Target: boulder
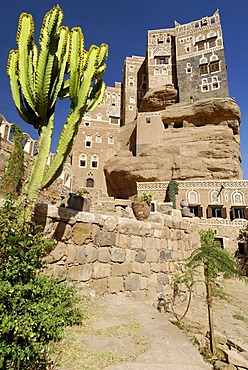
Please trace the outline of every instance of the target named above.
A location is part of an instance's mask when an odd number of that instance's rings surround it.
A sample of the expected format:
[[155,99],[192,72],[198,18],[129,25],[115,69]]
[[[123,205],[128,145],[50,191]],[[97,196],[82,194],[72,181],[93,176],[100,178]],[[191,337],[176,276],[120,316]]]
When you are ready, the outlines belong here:
[[169,125],[173,122],[184,121],[184,128],[169,128],[162,131],[162,136],[157,144],[147,145],[137,156],[133,156],[129,151],[122,151],[107,162],[104,169],[109,195],[121,198],[127,198],[136,193],[136,182],[151,182],[168,181],[172,179],[181,180],[198,180],[211,179],[222,180],[242,179],[239,131],[240,113],[239,108],[232,98],[220,99],[215,98],[202,100],[193,104],[174,104],[161,112],[162,121]]

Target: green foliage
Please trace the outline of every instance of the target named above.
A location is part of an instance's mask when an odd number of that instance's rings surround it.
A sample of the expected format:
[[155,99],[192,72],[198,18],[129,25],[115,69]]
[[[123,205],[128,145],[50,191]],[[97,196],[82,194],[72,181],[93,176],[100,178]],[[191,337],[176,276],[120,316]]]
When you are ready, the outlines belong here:
[[135,195],[133,199],[133,202],[139,202],[144,201],[148,203],[150,206],[152,199],[152,194],[148,193],[144,193],[140,195]]
[[[57,5],[45,15],[41,28],[38,47],[34,41],[34,22],[31,14],[24,13],[20,15],[16,40],[17,44],[17,50],[11,50],[9,54],[7,71],[10,81],[12,96],[18,112],[21,118],[38,130],[39,136],[36,152],[32,166],[22,192],[30,200],[30,207],[34,204],[40,189],[49,187],[61,173],[67,157],[70,152],[82,118],[85,113],[94,109],[103,99],[106,86],[101,78],[106,68],[105,62],[108,54],[108,47],[105,43],[98,47],[93,44],[87,52],[84,48],[84,37],[80,27],[74,27],[71,31],[66,27],[62,25],[63,15],[61,8]],[[70,112],[62,130],[54,158],[46,174],[46,165],[51,146],[51,139],[54,128],[55,105],[58,98],[62,99],[70,97]]]
[[0,215],[0,227],[1,231],[0,240],[0,358],[0,368],[5,370],[10,369],[24,369],[28,370],[39,369],[45,370],[49,362],[49,352],[50,342],[59,340],[65,326],[81,322],[82,314],[76,307],[77,300],[74,286],[63,283],[58,283],[53,279],[40,273],[44,265],[42,259],[54,246],[54,240],[45,238],[39,233],[35,233],[33,223],[20,225],[17,218],[20,211],[19,207],[14,207],[12,201],[6,201]]
[[2,181],[0,187],[0,192],[7,197],[16,198],[18,194],[20,194],[24,163],[24,153],[22,139],[23,141],[23,133],[21,129],[17,125],[13,125],[12,128],[13,132],[13,136],[12,136],[14,147],[9,157],[7,168],[3,175]]
[[212,297],[213,299],[212,290],[213,284],[214,284],[219,273],[223,273],[225,277],[236,277],[241,278],[243,274],[242,270],[232,257],[226,250],[219,247],[215,241],[214,237],[215,237],[214,231],[210,229],[206,230],[201,230],[200,235],[201,247],[192,252],[191,256],[186,260],[185,268],[190,269],[195,269],[200,266],[203,266],[204,273],[204,277],[206,289],[206,300],[208,311],[208,316],[210,335],[210,349],[212,354],[215,354],[215,348],[214,325],[213,320]]
[[172,179],[169,183],[166,191],[165,202],[172,202],[173,204],[173,208],[176,209],[176,196],[178,193],[179,188],[178,185],[177,181],[173,180]]
[[219,273],[224,273],[225,276],[230,278],[233,277],[239,277],[243,276],[242,271],[238,265],[227,250],[220,248],[217,244],[214,239],[215,235],[213,230],[209,229],[210,230],[201,230],[200,235],[201,247],[195,250],[191,255],[187,261],[186,266],[193,269],[199,266],[203,266],[204,270],[205,281],[207,284],[215,281]]

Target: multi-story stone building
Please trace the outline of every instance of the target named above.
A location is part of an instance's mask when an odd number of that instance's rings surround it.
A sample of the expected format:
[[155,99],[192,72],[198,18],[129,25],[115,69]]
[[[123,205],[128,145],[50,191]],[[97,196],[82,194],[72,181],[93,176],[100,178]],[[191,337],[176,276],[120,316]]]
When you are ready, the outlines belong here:
[[78,132],[70,158],[71,168],[73,176],[71,188],[75,191],[84,187],[95,188],[106,193],[107,193],[106,185],[103,168],[108,159],[113,157],[118,152],[118,132],[120,125],[121,95],[121,84],[116,82],[114,87],[107,87],[104,101],[92,112],[84,116],[80,125]]

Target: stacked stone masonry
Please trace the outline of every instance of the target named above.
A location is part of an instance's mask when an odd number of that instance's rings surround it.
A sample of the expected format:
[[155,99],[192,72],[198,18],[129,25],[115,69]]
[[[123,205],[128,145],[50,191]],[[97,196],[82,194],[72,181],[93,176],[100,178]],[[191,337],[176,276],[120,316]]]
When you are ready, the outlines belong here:
[[50,275],[80,283],[86,291],[94,290],[97,294],[127,292],[132,292],[137,296],[146,300],[154,300],[159,292],[170,292],[170,281],[177,261],[187,258],[193,250],[199,247],[199,236],[196,220],[187,221],[173,216],[156,213],[151,214],[149,221],[143,222],[131,219],[83,212],[78,212],[70,209],[44,205],[37,206],[36,214],[40,220],[43,220],[46,234],[55,237],[58,241],[56,247],[46,259],[48,263],[47,271]]

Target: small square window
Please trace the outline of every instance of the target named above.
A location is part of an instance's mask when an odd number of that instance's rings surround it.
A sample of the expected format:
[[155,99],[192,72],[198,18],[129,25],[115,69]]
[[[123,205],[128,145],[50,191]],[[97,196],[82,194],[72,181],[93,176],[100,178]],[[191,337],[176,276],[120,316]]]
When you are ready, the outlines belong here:
[[92,146],[92,142],[90,141],[85,141],[85,146],[90,148]]
[[84,126],[89,127],[90,126],[90,122],[84,122]]

